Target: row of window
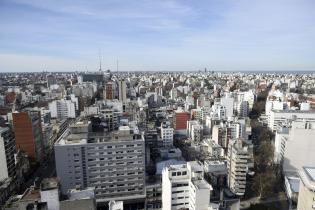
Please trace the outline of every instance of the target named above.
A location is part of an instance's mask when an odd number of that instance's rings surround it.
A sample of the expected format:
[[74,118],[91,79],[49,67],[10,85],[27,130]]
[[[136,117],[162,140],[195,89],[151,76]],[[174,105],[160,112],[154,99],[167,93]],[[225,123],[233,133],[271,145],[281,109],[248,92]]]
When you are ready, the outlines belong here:
[[187,171],[182,171],[184,172],[178,171],[180,172],[172,172],[172,176],[182,176],[187,175]]

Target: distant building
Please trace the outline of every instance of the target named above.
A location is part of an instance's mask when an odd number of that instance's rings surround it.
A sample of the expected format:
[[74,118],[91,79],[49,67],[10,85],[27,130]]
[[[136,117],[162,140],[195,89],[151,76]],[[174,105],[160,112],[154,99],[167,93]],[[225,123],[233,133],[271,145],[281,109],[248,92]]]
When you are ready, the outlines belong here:
[[114,87],[115,89],[114,84],[112,81],[110,81],[106,83],[105,90],[105,96],[104,98],[108,100],[110,100],[114,99]]
[[126,88],[126,81],[123,79],[118,81],[119,93],[119,101],[124,102],[126,102],[127,98],[126,93],[127,89]]
[[176,110],[174,114],[175,115],[173,119],[174,119],[173,125],[174,124],[175,133],[187,134],[187,122],[190,118],[189,113],[185,112],[182,110]]
[[25,152],[32,161],[36,161],[41,162],[43,155],[43,138],[42,133],[41,118],[40,111],[30,109],[22,112],[17,112],[13,113],[13,124],[15,135],[16,145],[17,149]]
[[166,147],[172,147],[173,145],[173,140],[174,130],[170,125],[165,122],[161,124],[161,138],[163,142],[163,146]]
[[61,120],[69,118],[75,118],[76,116],[77,107],[75,107],[79,104],[71,100],[66,100],[62,99],[60,100],[56,100],[49,103],[49,109],[51,112],[51,117],[54,118]]
[[197,121],[187,121],[188,136],[190,137],[193,142],[200,142],[202,140],[203,132],[203,126]]
[[99,86],[102,85],[105,79],[103,72],[99,71],[101,72],[91,72],[85,73],[81,75],[82,77],[82,82],[96,82]]
[[47,76],[47,87],[49,88],[53,85],[57,84],[57,82],[55,76],[51,74],[50,74],[48,75]]

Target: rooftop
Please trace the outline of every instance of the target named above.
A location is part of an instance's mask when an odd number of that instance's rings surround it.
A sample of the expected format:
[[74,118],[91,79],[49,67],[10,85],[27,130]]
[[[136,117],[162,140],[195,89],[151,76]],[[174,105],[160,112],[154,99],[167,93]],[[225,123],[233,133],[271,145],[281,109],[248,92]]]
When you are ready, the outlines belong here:
[[43,181],[41,183],[41,191],[51,190],[52,189],[58,189],[59,186],[58,181],[56,178],[45,178],[47,179],[43,179]]
[[272,108],[271,112],[282,113],[310,113],[315,114],[315,110],[273,110]]
[[116,142],[123,141],[142,140],[141,135],[132,133],[132,130],[127,130],[128,125],[123,127],[123,128],[118,131],[106,132],[93,132],[77,133],[73,133],[68,129],[59,139],[56,143],[56,145],[66,145],[81,144],[94,143],[111,142],[115,141]]
[[212,188],[210,184],[208,183],[203,179],[196,179],[198,180],[194,180],[192,181],[194,185],[197,189],[209,189],[209,187],[211,191],[212,189]]

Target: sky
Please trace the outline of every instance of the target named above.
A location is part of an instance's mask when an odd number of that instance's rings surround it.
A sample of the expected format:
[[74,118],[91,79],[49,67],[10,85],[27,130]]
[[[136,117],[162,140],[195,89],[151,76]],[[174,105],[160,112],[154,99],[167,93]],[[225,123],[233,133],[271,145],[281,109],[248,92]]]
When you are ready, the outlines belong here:
[[95,71],[99,69],[99,63],[101,59],[103,71],[109,69],[116,72],[117,62],[119,71],[193,71],[207,69],[217,71],[256,71],[260,70],[275,71],[296,71],[315,70],[315,0],[158,0],[28,0],[0,0],[0,72],[57,71]]

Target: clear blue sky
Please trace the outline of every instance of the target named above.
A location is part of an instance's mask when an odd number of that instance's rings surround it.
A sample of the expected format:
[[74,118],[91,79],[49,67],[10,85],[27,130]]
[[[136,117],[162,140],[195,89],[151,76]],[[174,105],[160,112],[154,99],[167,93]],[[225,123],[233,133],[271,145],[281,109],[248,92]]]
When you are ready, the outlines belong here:
[[116,70],[116,60],[119,60],[120,70],[195,70],[207,67],[217,71],[224,70],[315,70],[315,0],[309,0],[160,0],[31,0],[0,0],[0,71],[55,71],[86,70],[93,71],[98,69],[99,49],[102,53],[102,61],[104,69]]

